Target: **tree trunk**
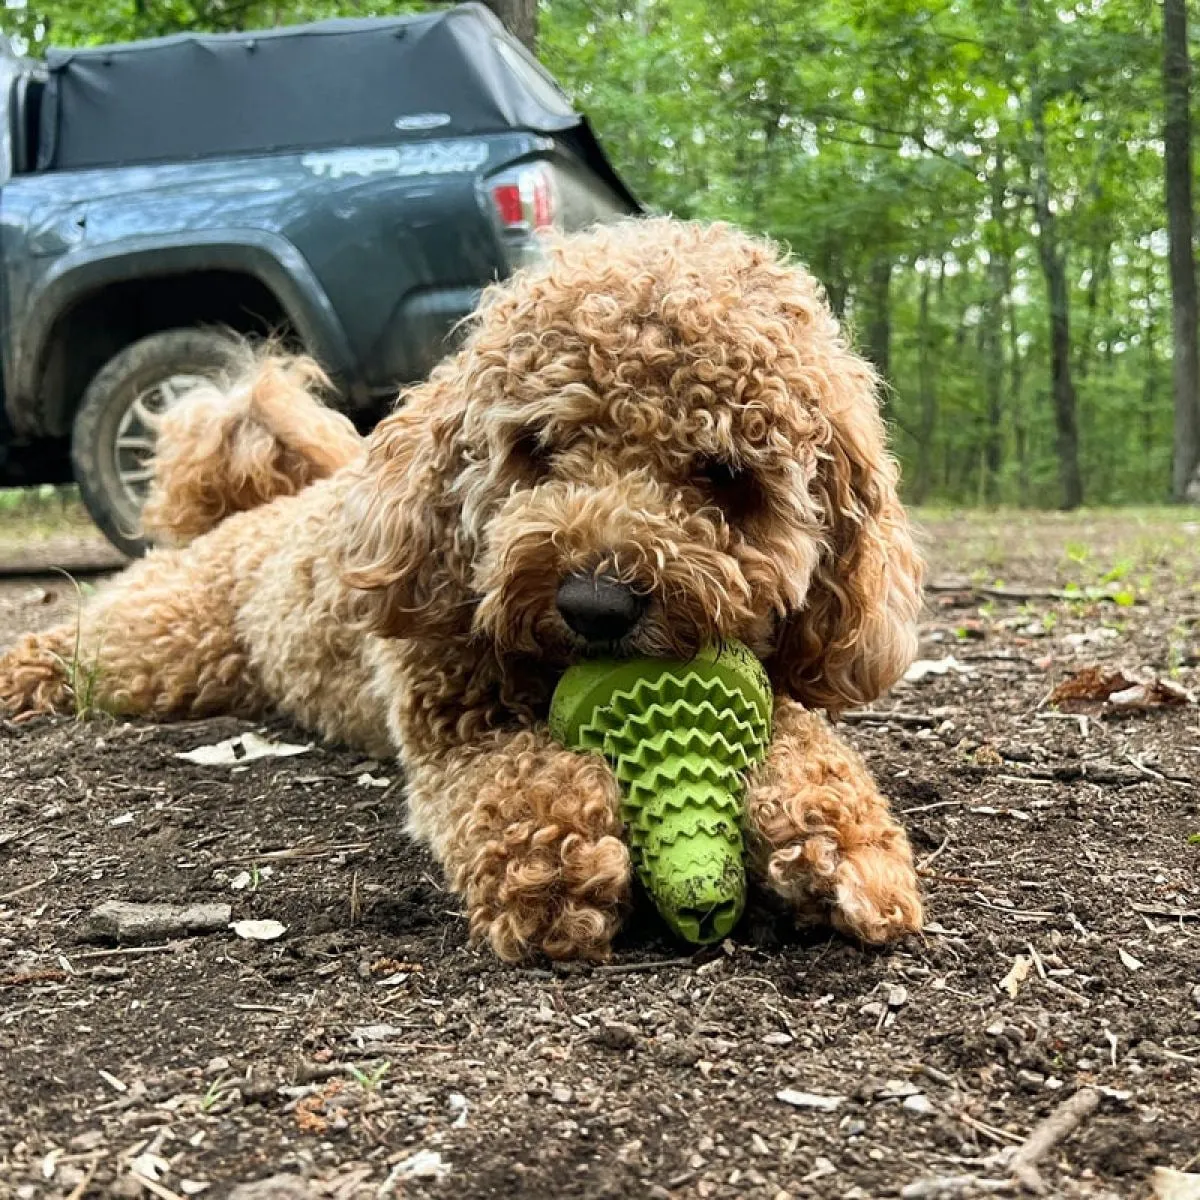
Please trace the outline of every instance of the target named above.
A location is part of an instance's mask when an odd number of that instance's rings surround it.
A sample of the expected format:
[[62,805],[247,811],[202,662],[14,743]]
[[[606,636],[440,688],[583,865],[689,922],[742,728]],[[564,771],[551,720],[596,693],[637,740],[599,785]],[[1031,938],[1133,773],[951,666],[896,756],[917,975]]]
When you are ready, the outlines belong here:
[[1148,256],[1146,260],[1144,293],[1146,301],[1146,315],[1144,325],[1145,353],[1145,370],[1142,393],[1141,422],[1141,450],[1145,473],[1141,481],[1148,494],[1154,494],[1157,484],[1161,487],[1161,481],[1156,481],[1151,465],[1153,461],[1154,443],[1154,414],[1157,398],[1157,365],[1155,347],[1157,332],[1155,301],[1156,290],[1154,278],[1153,259]]
[[917,456],[913,495],[914,503],[924,503],[932,489],[934,466],[933,462],[934,440],[937,418],[937,397],[933,359],[932,332],[930,322],[930,296],[932,280],[932,262],[927,260],[929,268],[921,277],[918,317],[918,381],[920,412],[917,436]]
[[1186,0],[1163,0],[1163,60],[1165,179],[1173,321],[1174,460],[1172,493],[1176,502],[1189,499],[1189,488],[1200,474],[1200,349],[1198,345],[1197,295],[1193,246],[1192,171],[1190,120],[1190,64],[1188,54]]
[[893,270],[893,264],[890,256],[884,255],[875,260],[870,267],[868,278],[869,296],[869,313],[864,335],[864,349],[867,356],[884,378],[888,380],[890,373],[891,318],[891,304],[890,287]]
[[1051,361],[1051,389],[1054,408],[1062,508],[1069,510],[1079,507],[1084,500],[1080,469],[1076,395],[1071,373],[1069,292],[1064,253],[1058,243],[1056,216],[1052,206],[1045,124],[1045,100],[1039,83],[1035,81],[1032,88],[1031,111],[1033,130],[1033,203],[1038,226],[1037,247],[1048,295]]
[[538,0],[484,0],[485,4],[501,21],[532,53],[536,51],[536,46],[538,27]]
[[[986,418],[983,451],[983,477],[980,491],[985,504],[997,503],[1003,452],[1003,425],[1004,355],[1002,338],[1008,289],[1009,267],[1007,252],[993,247],[989,252],[987,275],[988,293],[979,330],[980,356],[985,373]],[[1007,192],[1002,167],[993,173],[991,181],[990,218],[994,228],[1001,229],[1005,219],[1004,200]]]

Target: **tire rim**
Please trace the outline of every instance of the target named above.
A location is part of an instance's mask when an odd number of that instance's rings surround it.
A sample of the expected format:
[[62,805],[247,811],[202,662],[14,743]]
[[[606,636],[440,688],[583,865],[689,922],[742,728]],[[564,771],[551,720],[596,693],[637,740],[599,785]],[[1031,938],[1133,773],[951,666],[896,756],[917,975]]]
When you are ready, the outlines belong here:
[[145,389],[136,396],[121,418],[114,443],[115,463],[125,503],[133,514],[140,512],[148,493],[153,473],[153,462],[158,430],[163,414],[187,392],[209,381],[205,376],[181,373],[172,375]]

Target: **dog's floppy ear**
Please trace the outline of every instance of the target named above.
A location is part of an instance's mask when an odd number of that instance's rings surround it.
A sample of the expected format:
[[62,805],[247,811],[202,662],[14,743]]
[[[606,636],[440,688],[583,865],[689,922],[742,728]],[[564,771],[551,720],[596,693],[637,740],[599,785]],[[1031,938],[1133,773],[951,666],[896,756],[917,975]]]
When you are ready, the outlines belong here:
[[898,468],[887,452],[885,432],[879,409],[877,377],[871,366],[846,349],[827,377],[828,386],[819,409],[829,428],[811,491],[824,513],[825,544],[802,609],[786,617],[772,665],[777,686],[809,707],[837,712],[871,702],[901,676],[916,654],[916,620],[920,610],[923,570],[897,490]]
[[343,581],[350,589],[352,613],[372,632],[389,637],[441,636],[467,627],[470,620],[469,580],[473,549],[467,545],[461,518],[461,499],[453,487],[463,467],[464,399],[445,368],[438,368],[428,382],[410,391],[395,412],[378,425],[369,440],[366,461],[348,492],[339,516],[339,562]]

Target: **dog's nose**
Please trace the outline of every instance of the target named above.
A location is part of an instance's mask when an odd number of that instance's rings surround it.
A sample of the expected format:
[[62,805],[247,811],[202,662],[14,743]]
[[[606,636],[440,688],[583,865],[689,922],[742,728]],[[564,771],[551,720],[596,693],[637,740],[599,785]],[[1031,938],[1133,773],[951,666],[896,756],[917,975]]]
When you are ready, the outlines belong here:
[[557,607],[565,622],[573,631],[592,643],[615,642],[625,636],[637,625],[647,606],[647,597],[638,595],[625,585],[606,577],[581,573],[568,576],[560,586],[557,595]]

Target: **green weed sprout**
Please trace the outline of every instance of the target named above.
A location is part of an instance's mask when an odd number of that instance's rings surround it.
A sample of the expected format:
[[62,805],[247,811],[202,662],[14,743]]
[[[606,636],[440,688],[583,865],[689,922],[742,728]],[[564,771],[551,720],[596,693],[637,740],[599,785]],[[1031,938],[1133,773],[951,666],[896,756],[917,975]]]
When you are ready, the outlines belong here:
[[648,659],[592,660],[567,669],[551,700],[551,735],[571,749],[601,753],[612,764],[622,789],[622,811],[637,875],[671,930],[689,943],[704,944],[719,941],[735,927],[744,906],[746,888],[742,838],[744,774],[764,758],[769,740],[773,705],[770,684],[758,659],[738,642],[705,650],[691,661]]

